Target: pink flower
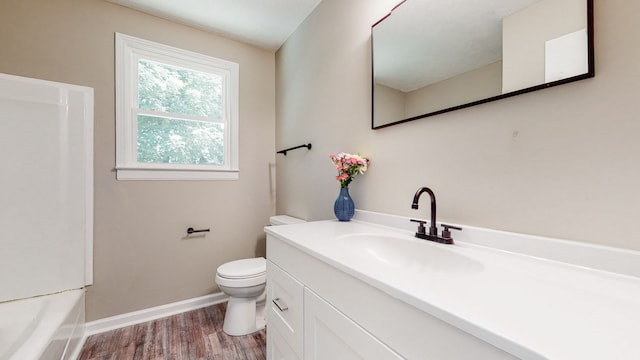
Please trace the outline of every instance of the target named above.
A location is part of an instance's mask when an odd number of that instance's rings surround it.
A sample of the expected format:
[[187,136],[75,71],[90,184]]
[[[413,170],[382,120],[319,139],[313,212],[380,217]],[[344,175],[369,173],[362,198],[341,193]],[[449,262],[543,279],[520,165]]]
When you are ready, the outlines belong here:
[[350,183],[357,174],[364,174],[368,167],[369,160],[358,155],[353,155],[345,153],[340,153],[338,154],[331,154],[329,157],[336,167],[338,174],[336,180],[340,181],[341,187],[348,187]]

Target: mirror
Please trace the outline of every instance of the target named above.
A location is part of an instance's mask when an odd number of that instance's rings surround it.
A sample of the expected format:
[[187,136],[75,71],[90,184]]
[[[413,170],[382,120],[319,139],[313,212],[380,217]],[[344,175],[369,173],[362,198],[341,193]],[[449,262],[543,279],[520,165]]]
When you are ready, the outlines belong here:
[[376,129],[467,107],[594,76],[593,45],[593,0],[454,0],[440,1],[406,0],[398,5],[384,18],[372,26],[372,128]]

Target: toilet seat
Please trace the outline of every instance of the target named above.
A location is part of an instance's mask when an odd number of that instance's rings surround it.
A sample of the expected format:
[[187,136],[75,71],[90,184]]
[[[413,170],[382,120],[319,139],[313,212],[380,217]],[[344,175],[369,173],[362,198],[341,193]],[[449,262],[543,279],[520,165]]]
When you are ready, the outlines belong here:
[[243,259],[229,262],[218,267],[216,275],[216,282],[218,285],[237,288],[242,287],[250,287],[265,284],[266,280],[266,260],[262,257],[257,258]]
[[246,288],[260,285],[264,285],[266,282],[266,274],[264,274],[257,276],[245,278],[237,278],[231,279],[222,277],[218,274],[216,276],[216,282],[219,286],[231,288]]
[[240,278],[241,279],[262,275],[266,273],[266,261],[262,256],[257,258],[253,258],[237,260],[226,263],[218,267],[217,272],[221,277],[232,279]]

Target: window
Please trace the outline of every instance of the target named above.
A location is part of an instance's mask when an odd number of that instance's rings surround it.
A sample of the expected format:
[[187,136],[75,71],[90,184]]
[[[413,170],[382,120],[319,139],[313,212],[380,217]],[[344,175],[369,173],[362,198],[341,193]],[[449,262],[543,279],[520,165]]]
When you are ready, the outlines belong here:
[[235,63],[116,33],[116,167],[118,180],[188,180],[209,179],[232,180],[238,178],[238,98],[239,66]]

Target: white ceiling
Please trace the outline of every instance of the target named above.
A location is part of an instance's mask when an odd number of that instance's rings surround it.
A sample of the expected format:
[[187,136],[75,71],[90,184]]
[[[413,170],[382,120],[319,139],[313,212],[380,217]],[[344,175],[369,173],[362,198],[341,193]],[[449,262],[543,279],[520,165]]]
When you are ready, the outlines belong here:
[[269,50],[277,50],[322,0],[178,0],[106,0],[112,2],[170,20],[219,34]]

